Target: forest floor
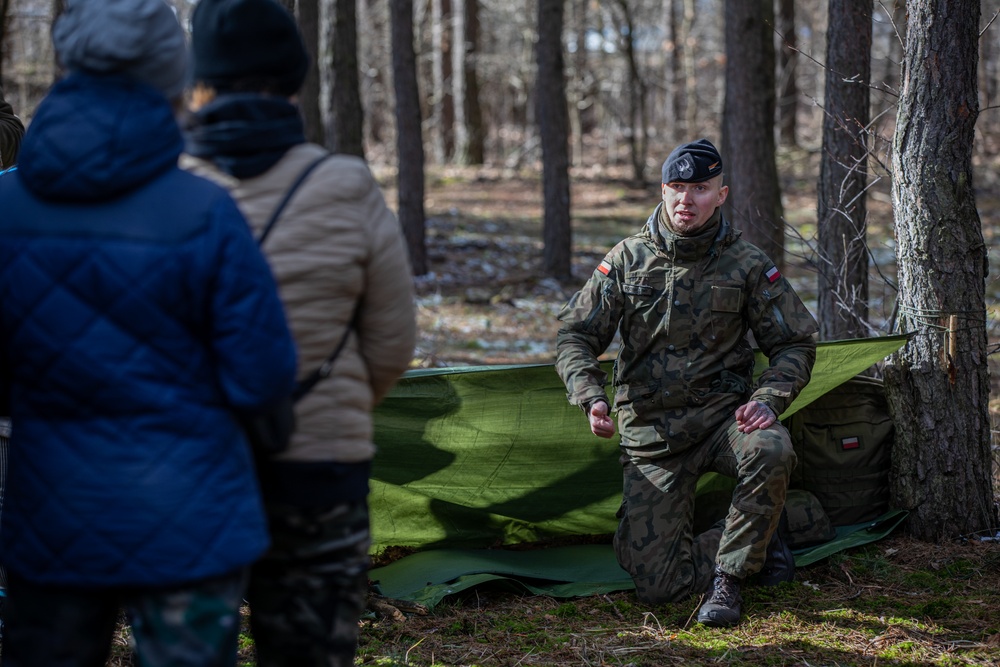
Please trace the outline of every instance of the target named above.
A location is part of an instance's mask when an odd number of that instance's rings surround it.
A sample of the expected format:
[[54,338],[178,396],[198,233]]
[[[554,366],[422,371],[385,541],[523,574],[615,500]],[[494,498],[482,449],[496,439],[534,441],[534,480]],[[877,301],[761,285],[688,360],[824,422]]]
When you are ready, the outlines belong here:
[[[367,615],[362,624],[358,664],[390,666],[519,666],[622,665],[650,667],[669,665],[782,665],[804,667],[999,665],[1000,657],[1000,541],[972,536],[942,544],[926,544],[897,534],[873,544],[837,554],[797,572],[795,581],[772,589],[747,589],[744,600],[745,621],[733,630],[708,629],[692,621],[701,600],[649,607],[638,604],[632,592],[568,599],[526,595],[501,588],[478,587],[469,593],[444,599],[430,614]],[[612,246],[641,225],[659,199],[659,184],[635,185],[625,174],[594,167],[572,172],[573,282],[563,284],[542,275],[541,184],[538,174],[498,169],[428,171],[426,204],[429,275],[417,278],[419,340],[414,366],[429,367],[553,362],[558,312]],[[785,212],[789,230],[787,275],[808,304],[815,309],[816,278],[808,260],[808,240],[815,237],[815,155],[798,152],[781,156]],[[869,206],[870,248],[877,263],[870,288],[872,320],[878,333],[887,333],[893,298],[892,214],[887,179],[874,185]],[[988,241],[1000,201],[996,182],[982,185],[977,197]],[[994,268],[988,289],[991,346],[1000,339],[993,313],[1000,311],[1000,288]],[[123,630],[110,665],[128,665],[127,630]],[[241,641],[241,665],[254,665],[252,641],[246,633]],[[389,176],[381,177],[390,207],[397,201]],[[392,558],[382,553],[380,565]]]

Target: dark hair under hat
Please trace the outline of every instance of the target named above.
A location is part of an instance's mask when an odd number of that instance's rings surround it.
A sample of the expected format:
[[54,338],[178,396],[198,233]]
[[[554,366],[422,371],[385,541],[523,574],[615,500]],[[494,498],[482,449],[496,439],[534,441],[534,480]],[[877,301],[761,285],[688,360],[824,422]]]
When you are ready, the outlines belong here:
[[203,82],[221,91],[228,90],[248,81],[267,81],[273,89],[268,92],[290,96],[295,94],[304,82],[309,65],[309,58],[295,19],[286,9],[274,0],[201,0],[195,8],[191,21],[192,31],[193,78],[197,82]]
[[662,171],[662,183],[681,182],[694,183],[706,181],[722,173],[723,169],[722,159],[717,149],[709,140],[703,138],[696,141],[684,144],[674,149],[663,164]]

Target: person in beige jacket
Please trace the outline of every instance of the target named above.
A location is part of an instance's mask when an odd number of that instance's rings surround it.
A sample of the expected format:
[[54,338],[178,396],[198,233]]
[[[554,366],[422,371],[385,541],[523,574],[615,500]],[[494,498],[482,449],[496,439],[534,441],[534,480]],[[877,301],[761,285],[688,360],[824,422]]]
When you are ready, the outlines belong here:
[[322,380],[296,404],[297,427],[288,450],[260,464],[259,475],[273,541],[273,547],[253,569],[248,594],[258,665],[353,665],[358,636],[358,621],[366,603],[369,539],[368,478],[374,453],[372,411],[411,363],[415,340],[415,310],[411,272],[403,232],[363,159],[331,154],[304,139],[301,115],[293,100],[304,79],[309,62],[295,20],[274,0],[200,0],[192,16],[193,87],[184,167],[227,186],[257,236],[284,196],[304,171],[318,162],[289,201],[262,246],[274,272],[299,352],[299,381],[323,363],[349,328],[346,344],[334,363],[332,376]]

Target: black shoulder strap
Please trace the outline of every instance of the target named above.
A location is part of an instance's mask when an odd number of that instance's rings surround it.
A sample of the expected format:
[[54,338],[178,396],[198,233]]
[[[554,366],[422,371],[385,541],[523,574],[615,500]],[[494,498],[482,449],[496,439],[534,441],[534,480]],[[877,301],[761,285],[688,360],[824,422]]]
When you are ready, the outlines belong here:
[[[345,345],[350,334],[354,329],[359,318],[360,302],[355,307],[351,320],[336,347],[319,368],[315,369],[306,379],[298,383],[292,393],[292,401],[296,402],[309,392],[317,383],[331,374],[333,365]],[[291,185],[280,202],[276,207],[257,240],[258,245],[262,245],[276,223],[285,208],[295,193],[315,168],[330,156],[325,154],[306,167]]]
[[360,316],[360,300],[355,306],[352,318],[335,348],[319,368],[315,369],[306,379],[298,383],[292,394],[293,402],[297,401],[309,392],[320,381],[330,376],[335,361],[344,347],[351,332],[355,329]]
[[266,225],[257,239],[258,245],[262,245],[276,223],[285,208],[295,193],[315,168],[329,157],[328,153],[324,155],[309,164],[299,175],[286,192],[283,198],[272,213]]

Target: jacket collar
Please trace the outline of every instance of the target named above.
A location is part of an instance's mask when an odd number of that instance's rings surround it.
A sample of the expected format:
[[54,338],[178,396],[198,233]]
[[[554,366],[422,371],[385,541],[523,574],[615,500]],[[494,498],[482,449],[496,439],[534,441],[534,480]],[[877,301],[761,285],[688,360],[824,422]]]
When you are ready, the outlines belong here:
[[654,210],[647,220],[646,233],[660,252],[671,258],[683,260],[695,260],[708,256],[713,256],[739,236],[739,232],[732,229],[730,223],[721,213],[721,208],[717,209],[704,228],[694,236],[683,236],[675,233],[667,225],[664,219],[665,213],[662,201]]

